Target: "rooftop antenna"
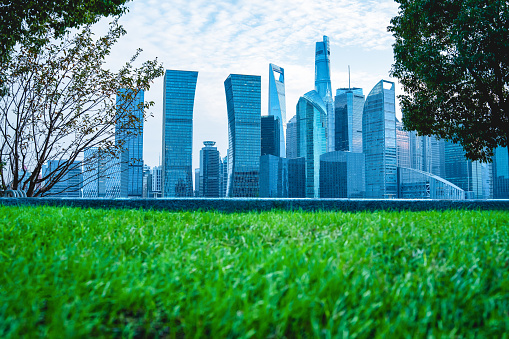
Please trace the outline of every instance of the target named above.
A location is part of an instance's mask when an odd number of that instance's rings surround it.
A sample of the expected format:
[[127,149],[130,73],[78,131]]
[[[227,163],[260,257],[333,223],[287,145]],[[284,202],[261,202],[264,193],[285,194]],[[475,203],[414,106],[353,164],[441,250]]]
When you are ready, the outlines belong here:
[[349,91],[351,89],[350,82],[350,65],[348,65],[348,69],[349,81]]

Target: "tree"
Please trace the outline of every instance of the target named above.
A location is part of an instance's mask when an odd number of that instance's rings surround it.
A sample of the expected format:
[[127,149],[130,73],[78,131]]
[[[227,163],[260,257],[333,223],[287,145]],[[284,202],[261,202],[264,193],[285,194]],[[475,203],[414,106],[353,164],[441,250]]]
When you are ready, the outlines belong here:
[[[45,37],[49,42],[40,48],[22,44],[19,49],[13,52],[8,62],[0,65],[1,72],[7,75],[5,84],[9,94],[0,98],[0,161],[7,164],[1,174],[1,185],[26,190],[28,196],[44,196],[61,179],[79,167],[88,165],[79,160],[86,149],[97,148],[99,158],[90,161],[102,161],[106,158],[119,158],[125,148],[122,143],[114,140],[115,125],[123,127],[134,136],[138,133],[136,128],[129,128],[140,122],[130,108],[139,90],[148,90],[153,80],[163,74],[162,65],[155,60],[145,62],[137,69],[133,65],[141,51],[140,49],[117,73],[104,68],[105,60],[116,40],[127,32],[115,20],[106,35],[94,41],[92,37],[91,27],[87,26],[75,35],[65,34],[61,39],[57,39],[58,34],[50,30]],[[43,165],[49,161],[58,164],[45,173],[42,172]],[[143,102],[139,108],[145,112],[154,102]],[[123,96],[120,105],[115,99],[119,93]]]
[[[54,37],[61,37],[71,28],[77,28],[83,25],[90,24],[97,22],[101,16],[119,16],[127,11],[125,4],[128,0],[60,0],[56,1],[36,0],[3,0],[0,10],[0,63],[6,63],[16,44],[30,45],[37,48],[48,42],[47,30],[51,30]],[[3,84],[6,75],[0,73],[0,95],[4,95],[6,90]]]
[[392,75],[398,78],[406,93],[399,96],[403,114],[403,122],[407,130],[415,130],[422,135],[435,135],[461,144],[466,152],[466,156],[472,160],[490,161],[496,146],[507,146],[509,142],[509,6],[507,1],[487,0],[466,0],[462,1],[448,0],[395,0],[400,4],[398,16],[394,17],[388,29],[395,37],[394,51],[395,61],[391,71]]

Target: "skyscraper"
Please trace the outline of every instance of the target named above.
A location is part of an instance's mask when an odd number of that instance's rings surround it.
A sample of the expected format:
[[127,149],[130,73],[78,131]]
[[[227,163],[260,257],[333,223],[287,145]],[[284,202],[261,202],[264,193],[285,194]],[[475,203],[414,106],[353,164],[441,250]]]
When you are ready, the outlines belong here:
[[330,45],[328,36],[323,36],[323,41],[316,42],[315,55],[315,89],[326,107],[325,112],[327,116],[327,120],[324,122],[326,130],[327,147],[327,151],[334,151],[335,145],[335,141],[334,104],[332,96],[332,92],[330,72]]
[[366,198],[393,198],[397,197],[397,169],[396,136],[395,95],[395,87],[393,82],[382,80],[376,84],[367,97],[364,105],[362,135],[363,133],[363,150],[365,154],[366,182]]
[[228,135],[229,139],[227,195],[230,197],[257,197],[259,188],[259,161],[261,149],[260,139],[261,131],[261,76],[232,74],[224,82],[228,114]]
[[143,191],[143,130],[144,116],[143,112],[144,94],[143,90],[120,89],[117,94],[116,100],[117,106],[117,120],[115,132],[115,140],[116,144],[122,147],[123,151],[120,157],[120,197],[142,197]]
[[493,197],[496,199],[509,199],[509,164],[508,147],[498,147],[494,150],[493,165]]
[[320,156],[326,152],[326,107],[317,91],[313,90],[300,97],[297,106],[297,133],[298,157],[305,157],[306,189],[306,197],[313,198],[319,198],[319,190]]
[[163,153],[162,174],[162,192],[164,197],[193,197],[192,164],[193,111],[195,94],[198,72],[190,71],[170,70],[166,70],[164,81],[163,99],[164,105],[163,110],[162,155]]
[[465,191],[467,199],[488,199],[493,197],[491,164],[487,164],[476,161],[472,162],[465,157],[465,151],[461,145],[450,141],[445,141],[444,151],[445,155],[445,179],[458,186]]
[[334,116],[335,114],[335,151],[348,151],[358,153],[362,153],[362,119],[364,103],[365,99],[361,88],[341,88],[336,91]]
[[48,180],[43,184],[46,186],[51,182],[56,180],[56,182],[49,190],[44,193],[44,196],[46,196],[77,198],[82,196],[81,192],[83,180],[82,177],[82,164],[80,161],[76,161],[69,164],[68,169],[64,175],[57,179],[56,179],[62,172],[61,166],[69,160],[64,159],[62,160],[48,160],[44,166],[43,164],[42,173],[43,177],[49,176]]
[[279,118],[270,115],[268,116],[261,116],[261,155],[271,154],[280,157],[280,127]]
[[215,146],[215,141],[204,141],[204,147],[200,151],[199,193],[201,197],[220,197],[220,163],[221,161],[219,152]]
[[91,198],[106,197],[106,166],[107,160],[104,154],[99,152],[97,147],[86,148],[84,152],[83,169],[83,198]]
[[297,118],[295,114],[289,121],[287,125],[286,138],[286,157],[290,159],[293,158],[297,158],[298,151],[297,150],[298,147],[297,142]]
[[365,198],[365,157],[363,153],[359,153],[342,151],[335,151],[326,153],[320,156],[320,198]]
[[268,110],[268,115],[276,117],[278,119],[279,135],[279,144],[280,155],[277,156],[285,157],[286,155],[285,145],[286,119],[285,85],[284,73],[284,69],[274,64],[269,64],[269,87]]

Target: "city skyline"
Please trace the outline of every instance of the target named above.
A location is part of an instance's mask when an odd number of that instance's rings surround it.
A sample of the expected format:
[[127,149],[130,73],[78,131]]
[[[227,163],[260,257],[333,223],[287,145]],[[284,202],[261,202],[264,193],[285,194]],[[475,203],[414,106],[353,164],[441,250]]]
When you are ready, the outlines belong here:
[[[338,88],[348,87],[348,65],[351,66],[351,87],[372,88],[381,78],[396,81],[388,76],[393,59],[392,47],[393,37],[386,30],[391,18],[397,14],[397,5],[392,1],[325,2],[281,1],[253,4],[241,1],[234,6],[226,1],[212,4],[200,1],[180,6],[178,2],[163,4],[153,1],[137,0],[129,3],[130,12],[122,16],[119,21],[128,32],[114,47],[107,66],[115,68],[123,64],[127,55],[133,54],[138,47],[143,49],[140,59],[158,57],[166,69],[197,70],[201,75],[196,89],[193,136],[193,169],[199,167],[199,151],[204,140],[214,140],[223,158],[228,147],[227,128],[227,113],[223,82],[229,74],[251,74],[261,76],[262,115],[267,115],[269,78],[267,67],[271,62],[285,69],[286,122],[296,114],[296,107],[299,97],[314,88],[314,73],[315,43],[327,35],[330,40],[332,93]],[[145,94],[145,100],[156,102],[150,111],[153,115],[145,122],[144,141],[144,161],[151,167],[158,165],[162,156],[160,147],[162,140],[160,123],[163,110],[163,77],[156,80]],[[97,35],[110,19],[103,19],[97,26]],[[173,15],[164,15],[171,10]]]

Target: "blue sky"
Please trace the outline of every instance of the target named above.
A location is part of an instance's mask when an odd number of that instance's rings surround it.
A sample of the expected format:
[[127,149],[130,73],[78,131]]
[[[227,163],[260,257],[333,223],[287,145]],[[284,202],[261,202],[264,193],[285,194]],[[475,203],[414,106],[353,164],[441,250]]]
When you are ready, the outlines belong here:
[[[295,107],[300,96],[314,88],[314,56],[315,42],[322,40],[323,35],[329,36],[331,44],[331,76],[333,92],[337,88],[348,86],[348,64],[351,68],[351,87],[362,87],[366,96],[377,82],[382,79],[394,81],[389,75],[393,57],[392,49],[393,37],[387,30],[391,18],[397,14],[397,4],[391,0],[362,1],[358,0],[306,0],[208,1],[200,0],[186,1],[134,0],[129,3],[130,11],[119,19],[127,33],[114,48],[107,64],[112,68],[123,65],[138,48],[144,49],[139,60],[158,59],[166,69],[199,71],[194,110],[193,169],[199,166],[199,152],[205,140],[214,140],[223,157],[228,146],[226,101],[223,82],[230,73],[262,75],[262,115],[267,115],[268,77],[269,62],[285,68],[287,121],[295,114]],[[155,101],[144,130],[144,161],[150,166],[158,165],[161,152],[162,95],[163,81],[159,77],[145,95],[145,99]],[[97,27],[105,26],[105,19]],[[397,95],[401,91],[397,85]]]

